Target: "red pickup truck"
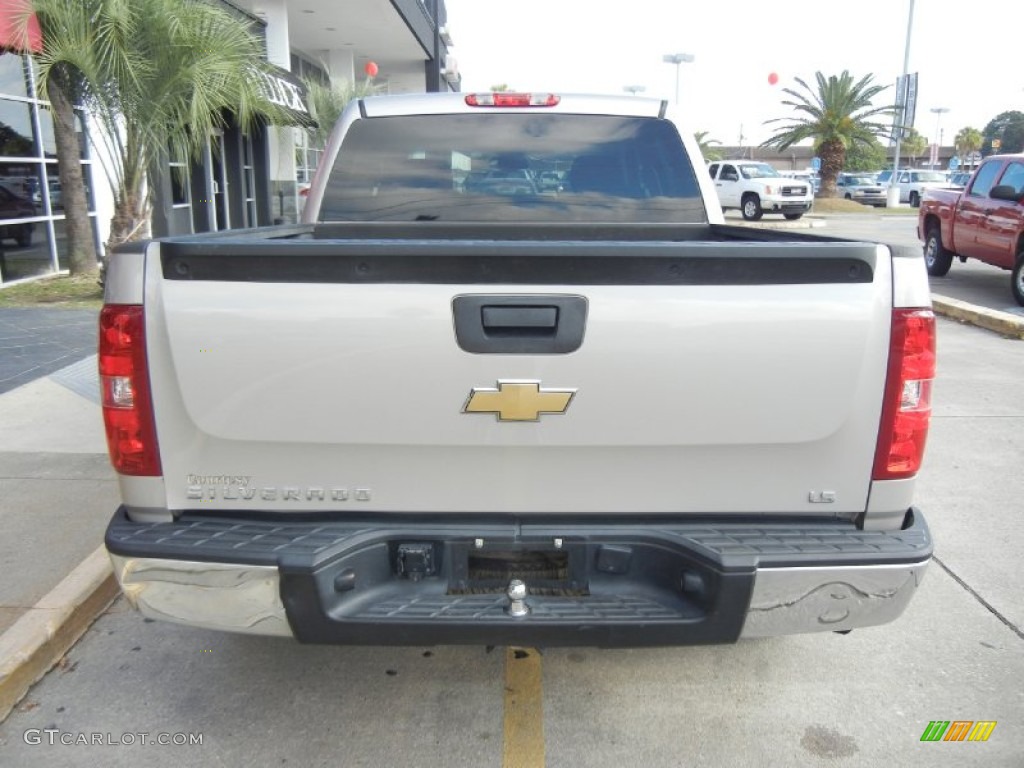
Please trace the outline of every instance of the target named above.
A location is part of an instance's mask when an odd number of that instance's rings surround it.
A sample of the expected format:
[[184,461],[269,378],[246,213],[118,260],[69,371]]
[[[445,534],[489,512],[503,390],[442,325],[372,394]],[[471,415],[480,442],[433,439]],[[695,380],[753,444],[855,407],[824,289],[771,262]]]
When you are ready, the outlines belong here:
[[924,253],[928,273],[933,276],[942,276],[948,273],[955,255],[963,262],[970,258],[1012,271],[1011,288],[1017,304],[1024,306],[1024,154],[992,155],[982,162],[963,190],[931,189],[925,193],[919,211],[918,236],[924,243]]

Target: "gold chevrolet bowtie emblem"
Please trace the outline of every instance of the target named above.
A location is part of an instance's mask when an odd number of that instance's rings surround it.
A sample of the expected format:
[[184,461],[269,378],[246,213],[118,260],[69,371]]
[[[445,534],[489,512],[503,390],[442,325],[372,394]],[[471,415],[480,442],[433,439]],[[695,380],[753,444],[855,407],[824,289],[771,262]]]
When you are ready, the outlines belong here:
[[565,412],[575,393],[576,389],[541,389],[539,381],[507,380],[498,380],[497,389],[485,388],[474,388],[464,406],[463,413],[495,413],[500,421],[538,421],[541,413],[561,414]]

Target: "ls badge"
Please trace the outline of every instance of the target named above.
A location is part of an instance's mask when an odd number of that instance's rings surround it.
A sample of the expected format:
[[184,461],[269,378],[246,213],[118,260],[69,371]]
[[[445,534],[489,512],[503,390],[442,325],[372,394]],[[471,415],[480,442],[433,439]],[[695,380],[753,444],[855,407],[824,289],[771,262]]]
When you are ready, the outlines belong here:
[[573,389],[541,389],[540,382],[531,380],[498,380],[496,389],[488,388],[473,388],[463,408],[463,413],[494,413],[500,421],[539,421],[540,414],[564,414],[577,391]]

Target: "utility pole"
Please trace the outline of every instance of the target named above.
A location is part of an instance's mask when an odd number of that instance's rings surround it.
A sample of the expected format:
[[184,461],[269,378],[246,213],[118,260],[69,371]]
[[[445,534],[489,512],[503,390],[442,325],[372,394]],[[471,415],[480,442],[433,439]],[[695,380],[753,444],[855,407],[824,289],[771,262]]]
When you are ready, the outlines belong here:
[[[897,207],[899,203],[899,192],[897,184],[899,172],[899,165],[902,135],[903,131],[903,120],[906,108],[905,98],[901,99],[898,93],[898,101],[904,102],[901,114],[897,115],[900,123],[896,132],[896,136],[893,171],[887,193],[887,207]],[[901,82],[906,89],[908,74],[911,37],[915,0],[910,0],[909,15],[908,19],[903,70]]]

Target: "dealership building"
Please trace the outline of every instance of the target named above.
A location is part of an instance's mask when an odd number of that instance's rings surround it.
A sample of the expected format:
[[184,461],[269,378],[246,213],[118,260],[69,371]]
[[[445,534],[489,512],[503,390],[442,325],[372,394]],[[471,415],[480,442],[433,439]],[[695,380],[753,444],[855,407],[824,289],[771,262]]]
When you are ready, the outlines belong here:
[[[294,121],[301,123],[308,114],[304,82],[311,79],[338,84],[360,84],[373,71],[375,91],[388,93],[459,90],[458,68],[447,50],[451,43],[444,0],[273,0],[209,0],[246,22],[263,41],[273,74],[264,80],[265,91],[292,112]],[[288,126],[269,126],[246,134],[230,120],[222,132],[212,137],[202,159],[186,168],[155,168],[152,177],[152,233],[154,237],[295,222],[299,214],[303,195],[323,151],[305,129]],[[0,283],[19,280],[67,270],[66,240],[52,120],[47,102],[37,99],[35,60],[18,45],[13,23],[28,0],[0,0]],[[98,249],[107,240],[114,199],[101,161],[87,135],[95,126],[81,113],[77,122],[91,220]],[[38,51],[44,40],[37,24],[30,24],[29,46]]]

